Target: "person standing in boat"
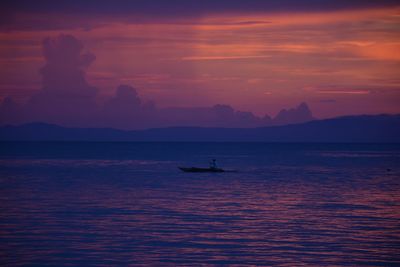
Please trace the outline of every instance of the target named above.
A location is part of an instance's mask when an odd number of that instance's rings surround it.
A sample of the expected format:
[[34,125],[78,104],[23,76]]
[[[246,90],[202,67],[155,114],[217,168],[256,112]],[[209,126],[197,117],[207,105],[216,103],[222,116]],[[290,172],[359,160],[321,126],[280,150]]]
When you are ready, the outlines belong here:
[[210,168],[212,169],[216,169],[217,167],[216,163],[216,159],[212,159],[212,161],[210,161]]

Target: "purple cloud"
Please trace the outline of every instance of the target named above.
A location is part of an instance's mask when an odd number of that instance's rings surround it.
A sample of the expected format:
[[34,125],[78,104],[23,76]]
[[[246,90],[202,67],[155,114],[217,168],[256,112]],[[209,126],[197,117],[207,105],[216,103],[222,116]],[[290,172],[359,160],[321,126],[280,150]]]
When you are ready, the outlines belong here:
[[71,95],[73,94],[88,97],[93,97],[97,94],[97,89],[88,85],[85,79],[85,74],[83,69],[88,67],[95,59],[94,55],[90,53],[82,53],[83,47],[82,43],[74,37],[70,35],[61,35],[55,39],[46,38],[43,42],[43,54],[47,64],[40,70],[43,78],[43,91],[56,92],[63,94]]
[[17,124],[37,121],[58,124],[63,126],[84,127],[111,127],[123,129],[139,129],[155,127],[182,126],[227,127],[253,127],[303,122],[313,119],[311,112],[305,102],[295,109],[283,110],[273,120],[267,115],[261,118],[250,112],[238,111],[228,105],[216,105],[212,107],[172,108],[157,108],[153,102],[142,102],[135,88],[129,85],[120,85],[116,90],[114,95],[105,101],[103,105],[99,105],[96,101],[98,90],[86,81],[85,70],[96,59],[93,54],[83,52],[83,44],[72,35],[61,35],[54,39],[46,38],[43,43],[43,54],[46,62],[40,72],[42,76],[42,90],[30,97],[26,104],[19,106],[10,98],[5,98],[0,106],[0,124],[12,123]]
[[85,69],[95,60],[95,56],[89,53],[83,53],[83,46],[81,42],[71,35],[61,35],[53,39],[48,38],[43,41],[43,53],[46,63],[40,70],[42,77],[42,89],[31,97],[22,109],[23,117],[28,121],[43,121],[60,124],[69,125],[86,125],[92,122],[98,108],[96,103],[97,89],[87,83],[85,76]]
[[365,1],[357,0],[347,0],[325,1],[305,0],[301,1],[295,0],[268,1],[262,0],[235,1],[229,0],[214,0],[192,1],[183,0],[167,1],[163,0],[141,1],[86,1],[56,1],[44,0],[40,1],[8,0],[2,0],[3,19],[0,24],[0,28],[4,29],[35,30],[44,30],[89,29],[103,26],[113,20],[125,23],[165,22],[184,23],[189,18],[201,18],[205,15],[218,13],[263,12],[273,13],[318,12],[328,12],[342,10],[348,10],[374,8],[394,7],[399,6],[398,0]]
[[282,125],[287,124],[300,123],[312,120],[313,118],[312,113],[307,104],[303,102],[298,107],[286,110],[287,109],[282,109],[278,114],[273,120],[275,125]]

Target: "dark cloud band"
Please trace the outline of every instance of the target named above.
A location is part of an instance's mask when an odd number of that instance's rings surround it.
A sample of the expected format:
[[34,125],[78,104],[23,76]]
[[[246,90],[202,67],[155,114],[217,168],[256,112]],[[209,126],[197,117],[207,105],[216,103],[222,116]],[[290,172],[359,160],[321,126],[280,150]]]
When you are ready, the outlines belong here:
[[282,0],[278,1],[254,0],[206,0],[198,1],[176,0],[164,1],[166,0],[136,1],[125,0],[113,1],[98,0],[74,1],[57,1],[43,0],[41,1],[15,0],[13,1],[2,1],[2,9],[7,8],[8,10],[30,12],[55,12],[95,14],[156,14],[166,16],[187,16],[191,15],[218,12],[285,12],[289,11],[293,12],[316,11],[330,11],[348,9],[371,8],[393,6],[399,5],[399,1],[393,0],[370,1],[360,0],[338,0],[332,1],[310,0]]

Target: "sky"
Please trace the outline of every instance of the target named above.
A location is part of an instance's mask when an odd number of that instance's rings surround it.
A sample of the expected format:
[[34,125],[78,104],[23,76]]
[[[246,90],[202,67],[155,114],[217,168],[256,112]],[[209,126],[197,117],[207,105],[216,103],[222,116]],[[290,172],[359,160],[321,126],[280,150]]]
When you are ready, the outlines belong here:
[[[105,108],[112,99],[124,92],[131,96],[133,102],[145,109],[151,107],[163,111],[180,108],[213,107],[217,105],[227,105],[237,111],[250,112],[260,119],[267,114],[273,118],[284,108],[293,108],[306,101],[316,118],[324,118],[355,114],[400,113],[400,5],[398,1],[319,1],[315,0],[301,1],[288,0],[276,1],[214,1],[152,0],[146,1],[1,1],[0,8],[0,100],[12,99],[19,105],[26,105],[43,96],[44,101],[53,101],[54,92],[75,92],[81,90],[79,105],[90,106],[90,101]],[[72,52],[73,56],[83,61],[73,66],[82,73],[74,77],[68,88],[65,82],[69,79],[56,73],[44,74],[46,67],[57,66],[68,60],[68,56],[54,60],[46,56],[45,40],[59,44],[57,52],[62,54],[65,36],[70,36],[79,43],[79,53]],[[46,96],[47,88],[54,86],[62,89],[53,91],[52,97]],[[66,109],[53,116],[64,116],[63,112],[72,112]],[[60,80],[48,83],[48,77]],[[92,98],[84,100],[84,91]],[[120,85],[132,88],[119,90]],[[6,116],[10,119],[13,115],[9,112]],[[155,123],[149,126],[159,126]]]

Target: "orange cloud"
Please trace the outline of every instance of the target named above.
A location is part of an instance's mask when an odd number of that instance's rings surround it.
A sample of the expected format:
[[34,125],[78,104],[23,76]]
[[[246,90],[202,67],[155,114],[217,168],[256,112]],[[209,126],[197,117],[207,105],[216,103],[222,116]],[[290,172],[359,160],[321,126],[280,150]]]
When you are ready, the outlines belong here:
[[320,91],[316,91],[320,94],[342,94],[359,95],[363,95],[370,94],[370,91],[368,90],[318,90]]
[[[305,13],[270,13],[266,12],[264,13],[246,14],[234,13],[207,15],[209,16],[203,18],[197,26],[197,30],[218,30],[241,29],[245,29],[257,27],[270,27],[296,25],[311,25],[336,24],[346,22],[358,22],[364,20],[379,20],[387,22],[398,21],[400,12],[400,6],[395,8],[364,9],[339,11],[332,11]],[[250,24],[240,23],[246,21],[258,21],[259,23]]]
[[[193,104],[201,98],[202,103],[228,103],[239,107],[272,113],[271,106],[282,106],[282,102],[288,101],[293,104],[323,94],[335,94],[342,99],[364,94],[363,99],[370,98],[370,107],[374,105],[375,89],[376,85],[399,87],[392,82],[398,77],[398,63],[400,59],[399,8],[385,8],[326,12],[294,13],[221,13],[192,18],[186,17],[177,23],[154,21],[149,20],[143,23],[99,18],[90,18],[92,23],[101,26],[86,30],[78,29],[64,30],[85,42],[87,49],[98,56],[89,74],[103,93],[109,92],[122,81],[136,86],[145,97],[149,95],[163,106],[179,103]],[[0,57],[1,77],[5,84],[16,84],[22,79],[26,85],[38,79],[37,70],[43,63],[35,60],[41,55],[40,42],[45,37],[58,35],[60,31],[36,30],[0,32]],[[387,101],[380,101],[398,109],[398,103],[393,104],[393,99],[399,99],[399,93],[393,89],[390,94],[385,91],[382,95]],[[17,96],[17,91],[0,89],[0,97],[10,93]],[[332,84],[342,86],[348,90],[325,87]],[[309,85],[318,89],[306,91],[299,89]]]
[[183,57],[182,60],[190,61],[205,60],[226,60],[245,59],[252,59],[267,58],[271,56],[261,55],[246,55],[244,56],[195,56]]

